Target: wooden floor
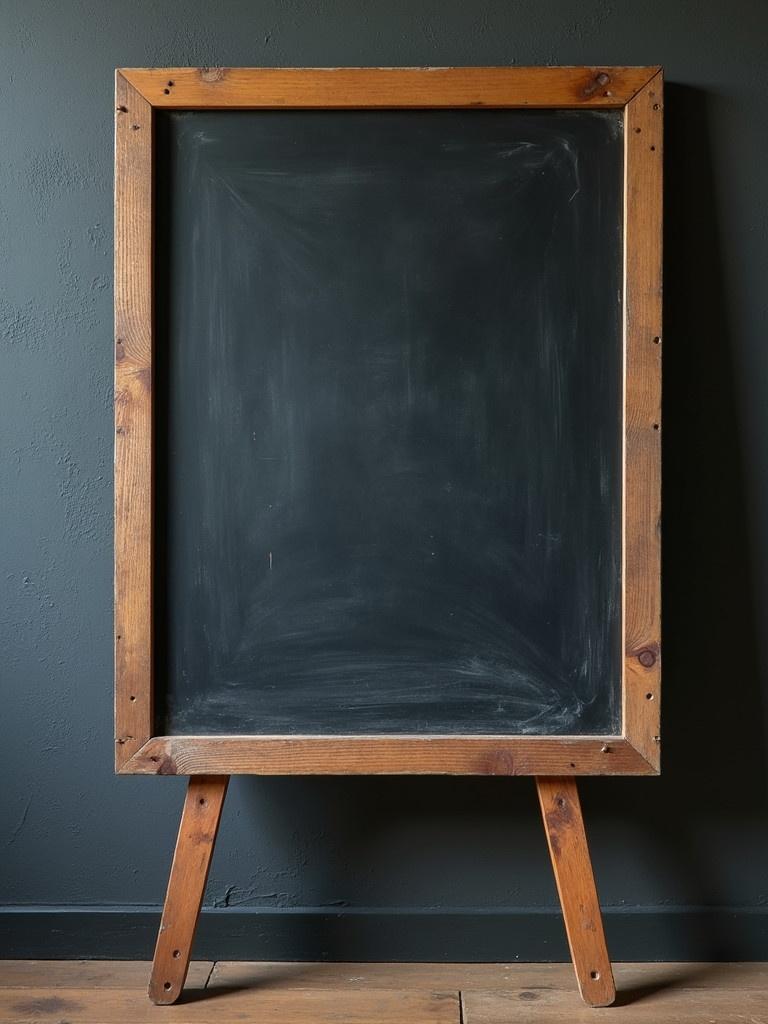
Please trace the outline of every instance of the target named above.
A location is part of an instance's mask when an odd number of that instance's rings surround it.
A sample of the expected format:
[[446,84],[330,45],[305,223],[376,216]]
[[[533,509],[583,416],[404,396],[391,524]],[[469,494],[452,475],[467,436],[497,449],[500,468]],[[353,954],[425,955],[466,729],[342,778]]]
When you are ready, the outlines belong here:
[[184,1000],[172,1007],[154,1007],[145,996],[150,965],[142,962],[96,962],[0,961],[0,1023],[47,1022],[51,1024],[185,1024],[251,1022],[258,1024],[507,1024],[514,1022],[621,1024],[768,1024],[768,964],[662,964],[616,965],[618,1006],[608,1009],[588,1009],[580,1002],[569,965],[520,965],[330,964],[195,962],[191,967]]

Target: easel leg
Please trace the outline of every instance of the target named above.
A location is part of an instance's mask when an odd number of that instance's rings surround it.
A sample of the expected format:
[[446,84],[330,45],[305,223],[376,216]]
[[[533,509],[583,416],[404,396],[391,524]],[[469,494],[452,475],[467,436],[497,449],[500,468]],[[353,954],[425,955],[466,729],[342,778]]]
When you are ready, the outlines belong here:
[[189,781],[154,957],[148,995],[154,1004],[173,1004],[180,996],[186,979],[194,937],[228,783],[229,776],[192,776]]
[[591,1006],[609,1006],[615,1001],[615,986],[604,934],[603,926],[575,779],[571,777],[536,777],[536,784],[571,955],[581,996]]

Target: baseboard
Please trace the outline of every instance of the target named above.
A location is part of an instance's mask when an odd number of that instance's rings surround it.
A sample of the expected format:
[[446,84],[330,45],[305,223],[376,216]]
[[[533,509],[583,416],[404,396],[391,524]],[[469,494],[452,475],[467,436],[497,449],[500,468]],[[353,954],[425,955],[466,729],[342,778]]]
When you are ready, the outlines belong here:
[[[449,910],[291,908],[285,909],[228,908],[203,910],[193,953],[199,959],[318,961],[557,962],[568,960],[562,920],[555,909]],[[768,960],[768,908],[684,908],[608,908],[604,916],[610,954],[615,961],[731,961]],[[108,907],[0,907],[0,958],[67,959],[151,959],[159,918],[158,908]]]

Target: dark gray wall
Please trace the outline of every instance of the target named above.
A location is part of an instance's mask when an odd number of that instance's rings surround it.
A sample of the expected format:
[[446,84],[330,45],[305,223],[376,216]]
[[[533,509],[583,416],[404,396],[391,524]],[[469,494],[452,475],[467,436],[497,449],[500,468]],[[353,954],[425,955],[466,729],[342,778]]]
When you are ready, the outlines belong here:
[[[162,896],[185,782],[166,778],[117,778],[112,775],[111,606],[111,304],[113,67],[121,65],[404,65],[664,63],[668,77],[665,323],[665,772],[659,780],[589,780],[583,786],[595,864],[618,955],[768,955],[768,797],[765,780],[768,667],[763,647],[768,599],[768,348],[766,344],[768,141],[766,128],[768,7],[761,0],[602,2],[309,2],[132,3],[7,0],[0,7],[0,432],[0,559],[3,787],[0,901],[9,906],[157,906]],[[308,913],[239,915],[241,955],[520,955],[564,952],[555,917],[527,911],[555,906],[555,897],[530,780],[237,780],[232,785],[207,897],[210,904],[266,909],[309,908]],[[50,915],[5,913],[8,934],[21,954],[148,952],[152,918],[144,915],[131,947],[125,918],[105,913],[85,937],[71,913],[52,931]],[[310,908],[383,908],[385,915],[358,913],[333,924]],[[624,933],[645,936],[643,949],[634,949]],[[404,908],[414,928],[401,927]]]

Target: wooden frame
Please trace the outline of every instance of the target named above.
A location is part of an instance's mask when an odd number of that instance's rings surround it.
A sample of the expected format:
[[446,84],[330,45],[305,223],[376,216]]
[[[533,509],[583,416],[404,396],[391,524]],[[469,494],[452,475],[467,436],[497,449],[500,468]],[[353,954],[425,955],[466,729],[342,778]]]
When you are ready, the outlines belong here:
[[[122,773],[203,775],[256,774],[454,774],[554,776],[656,774],[659,768],[660,646],[660,506],[662,69],[658,68],[608,68],[294,69],[123,69],[116,72],[115,325],[115,604],[115,684],[116,770]],[[152,622],[153,442],[152,373],[153,339],[153,109],[291,108],[594,108],[623,110],[625,147],[624,254],[623,677],[623,729],[621,735],[584,737],[471,736],[153,736]]]

